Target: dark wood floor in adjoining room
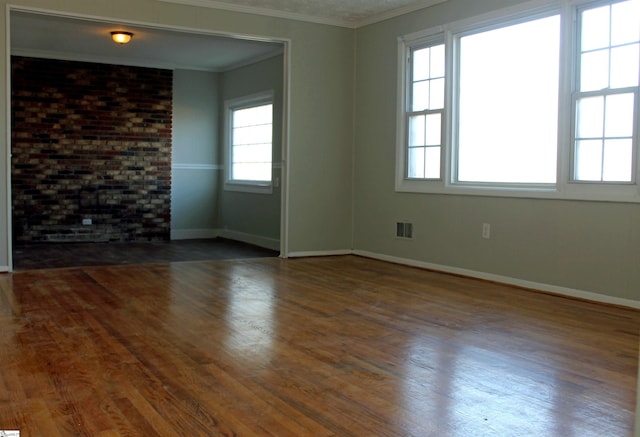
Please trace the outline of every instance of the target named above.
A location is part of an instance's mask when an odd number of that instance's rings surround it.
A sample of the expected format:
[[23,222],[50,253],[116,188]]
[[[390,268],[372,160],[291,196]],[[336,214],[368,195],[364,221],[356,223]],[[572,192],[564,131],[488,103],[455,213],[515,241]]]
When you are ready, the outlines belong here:
[[35,270],[0,275],[0,429],[20,429],[21,437],[110,436],[501,436],[631,436],[634,418],[640,311],[580,301],[353,256],[294,259],[264,258]]
[[237,241],[221,238],[213,239],[198,239],[163,241],[135,242],[102,242],[94,243],[90,242],[62,243],[17,243],[14,247],[13,253],[14,271],[24,270],[86,266],[133,264],[203,260],[248,258],[278,256],[280,252]]

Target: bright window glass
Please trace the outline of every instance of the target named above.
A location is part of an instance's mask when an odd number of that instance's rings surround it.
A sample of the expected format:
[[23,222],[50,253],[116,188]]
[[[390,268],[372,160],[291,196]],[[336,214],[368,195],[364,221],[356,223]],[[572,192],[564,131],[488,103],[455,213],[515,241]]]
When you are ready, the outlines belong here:
[[559,77],[560,16],[552,16],[544,18],[460,37],[457,156],[457,181],[464,182],[528,184],[549,184],[557,182],[557,133]]
[[231,152],[230,181],[270,182],[272,175],[272,137],[273,105],[269,103],[250,107],[231,109]]

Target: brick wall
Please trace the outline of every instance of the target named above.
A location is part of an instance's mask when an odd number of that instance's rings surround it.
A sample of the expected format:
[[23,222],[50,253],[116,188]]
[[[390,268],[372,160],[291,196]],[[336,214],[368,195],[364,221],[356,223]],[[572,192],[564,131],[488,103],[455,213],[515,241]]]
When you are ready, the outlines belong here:
[[[12,57],[12,189],[14,241],[117,241],[170,239],[172,92],[172,71],[155,69],[18,57]],[[91,225],[81,224],[90,219]]]

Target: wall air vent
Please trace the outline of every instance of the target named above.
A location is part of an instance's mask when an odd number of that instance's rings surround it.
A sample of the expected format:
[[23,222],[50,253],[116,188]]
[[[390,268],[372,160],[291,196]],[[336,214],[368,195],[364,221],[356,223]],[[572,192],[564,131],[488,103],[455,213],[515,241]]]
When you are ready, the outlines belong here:
[[396,237],[399,238],[408,239],[412,239],[413,237],[413,224],[408,222],[397,222],[396,227]]

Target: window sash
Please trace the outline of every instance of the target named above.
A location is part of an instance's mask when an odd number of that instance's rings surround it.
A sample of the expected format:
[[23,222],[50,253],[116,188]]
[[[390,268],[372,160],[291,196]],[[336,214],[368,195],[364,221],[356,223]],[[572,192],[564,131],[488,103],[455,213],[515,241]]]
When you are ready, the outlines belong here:
[[[637,87],[612,90],[594,91],[574,94],[572,102],[572,141],[570,167],[570,182],[575,183],[619,185],[634,185],[637,180],[637,166],[638,156],[637,143],[638,131],[638,91]],[[614,98],[618,96],[632,96],[632,113],[629,117],[631,128],[625,132],[607,132],[608,121],[606,103],[608,98]],[[606,176],[606,144],[606,142],[627,141],[630,148],[627,158],[629,167],[627,179],[618,179]],[[601,142],[601,159],[597,178],[580,177],[579,145],[583,142],[597,142]],[[588,100],[596,100],[602,98],[601,119],[597,120],[590,119],[585,123],[589,125],[589,132],[580,132],[580,118],[579,103]]]
[[[444,109],[438,110],[427,110],[408,113],[406,130],[407,134],[407,164],[405,170],[405,177],[409,179],[441,180],[442,170],[442,158],[444,123]],[[413,139],[412,128],[412,120],[418,120],[424,117],[424,127],[420,132],[423,141],[419,142]],[[421,161],[411,159],[413,154],[417,154],[423,157]]]

